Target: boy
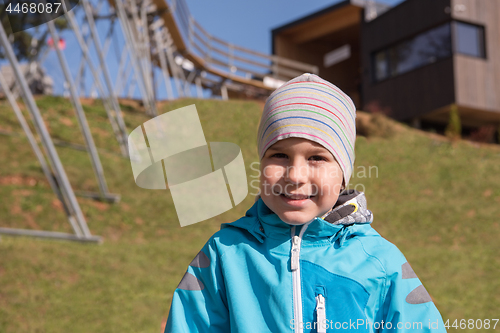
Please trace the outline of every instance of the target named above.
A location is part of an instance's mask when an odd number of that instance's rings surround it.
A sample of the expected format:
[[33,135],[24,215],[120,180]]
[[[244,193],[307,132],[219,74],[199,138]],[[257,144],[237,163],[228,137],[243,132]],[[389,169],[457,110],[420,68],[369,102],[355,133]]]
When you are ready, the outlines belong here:
[[355,133],[355,108],[350,98],[332,84],[312,74],[305,74],[286,83],[270,96],[264,109],[258,131],[258,146],[261,162],[260,197],[246,215],[235,222],[222,225],[222,230],[214,234],[191,263],[174,294],[165,332],[331,332],[339,330],[353,332],[446,332],[440,315],[427,292],[400,251],[371,228],[372,214],[367,208],[364,194],[346,189],[353,169]]

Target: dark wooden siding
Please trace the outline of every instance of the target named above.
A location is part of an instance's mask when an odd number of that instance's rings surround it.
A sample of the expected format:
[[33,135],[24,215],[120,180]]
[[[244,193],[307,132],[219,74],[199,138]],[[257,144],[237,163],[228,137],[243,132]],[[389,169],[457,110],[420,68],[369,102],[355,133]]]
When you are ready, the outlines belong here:
[[412,71],[376,84],[371,84],[363,96],[365,110],[375,112],[379,111],[386,114],[391,117],[401,121],[407,121],[444,106],[454,103],[453,60],[451,57],[435,63]]
[[362,25],[362,70],[363,76],[362,83],[362,104],[366,110],[383,112],[398,120],[410,120],[420,115],[455,102],[454,86],[453,58],[451,57],[380,82],[374,82],[371,63],[371,57],[372,53],[413,37],[420,33],[442,24],[451,21],[450,0],[407,0],[374,20]]

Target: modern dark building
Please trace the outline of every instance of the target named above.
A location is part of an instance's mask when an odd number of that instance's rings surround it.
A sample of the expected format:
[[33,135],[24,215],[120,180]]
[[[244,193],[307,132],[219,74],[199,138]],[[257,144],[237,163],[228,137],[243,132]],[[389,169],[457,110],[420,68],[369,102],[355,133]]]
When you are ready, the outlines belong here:
[[366,0],[346,0],[325,9],[272,30],[273,54],[296,60],[310,63],[319,67],[319,75],[337,85],[351,96],[358,108],[368,111],[384,113],[395,119],[417,124],[423,121],[438,123],[448,123],[450,106],[457,105],[463,125],[474,127],[492,124],[496,126],[500,125],[500,0],[407,0],[392,8]]

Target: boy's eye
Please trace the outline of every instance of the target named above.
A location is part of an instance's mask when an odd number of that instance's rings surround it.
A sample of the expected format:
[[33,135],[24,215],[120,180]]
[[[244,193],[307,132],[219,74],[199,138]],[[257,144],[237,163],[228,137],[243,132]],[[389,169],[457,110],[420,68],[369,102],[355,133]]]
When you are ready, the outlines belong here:
[[312,156],[308,159],[310,160],[315,161],[326,161],[326,158],[321,156],[315,155],[316,156]]
[[281,153],[278,153],[274,154],[270,157],[277,158],[285,158],[289,157],[285,154]]

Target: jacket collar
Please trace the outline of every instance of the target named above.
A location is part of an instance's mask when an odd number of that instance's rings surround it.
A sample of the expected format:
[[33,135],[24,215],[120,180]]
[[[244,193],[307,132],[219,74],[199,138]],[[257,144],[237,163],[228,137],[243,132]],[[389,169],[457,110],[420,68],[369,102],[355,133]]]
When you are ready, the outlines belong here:
[[[346,237],[348,233],[346,227],[355,224],[370,224],[373,220],[373,215],[371,211],[367,209],[366,199],[364,193],[353,190],[346,190],[341,193],[335,205],[331,210],[321,217],[317,217],[310,223],[306,232],[306,237],[318,238],[331,237],[335,235]],[[235,227],[247,230],[250,233],[260,242],[264,242],[264,239],[274,234],[286,234],[289,238],[291,226],[284,222],[273,212],[265,205],[260,197],[251,208],[247,212],[245,216],[232,223],[226,223],[221,225],[221,229],[228,227]]]

